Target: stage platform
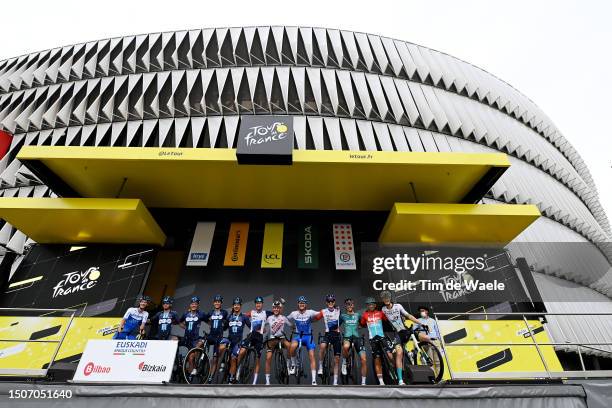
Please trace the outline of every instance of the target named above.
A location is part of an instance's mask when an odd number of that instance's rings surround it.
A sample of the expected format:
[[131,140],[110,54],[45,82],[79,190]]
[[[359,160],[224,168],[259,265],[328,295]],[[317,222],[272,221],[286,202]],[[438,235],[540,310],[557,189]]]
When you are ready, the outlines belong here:
[[[171,385],[91,385],[0,382],[0,407],[83,407],[92,408],[165,407],[169,408],[188,407],[226,408],[243,407],[321,408],[334,407],[366,408],[373,407],[409,407],[430,408],[441,407],[466,408],[483,407],[506,408],[609,408],[612,404],[612,381],[560,384],[471,385],[405,386],[401,387],[357,386],[314,386],[193,386]],[[72,399],[9,399],[10,390],[72,390]]]

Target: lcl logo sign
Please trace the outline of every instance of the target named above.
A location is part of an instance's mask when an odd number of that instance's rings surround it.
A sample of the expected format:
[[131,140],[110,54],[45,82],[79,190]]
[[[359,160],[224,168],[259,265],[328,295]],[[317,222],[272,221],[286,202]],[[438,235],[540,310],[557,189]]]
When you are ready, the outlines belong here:
[[269,264],[275,264],[280,262],[281,260],[280,256],[278,254],[274,253],[264,254],[264,262],[268,263]]
[[292,154],[294,142],[293,121],[292,117],[284,116],[243,116],[241,120],[236,153],[239,164],[292,164]]

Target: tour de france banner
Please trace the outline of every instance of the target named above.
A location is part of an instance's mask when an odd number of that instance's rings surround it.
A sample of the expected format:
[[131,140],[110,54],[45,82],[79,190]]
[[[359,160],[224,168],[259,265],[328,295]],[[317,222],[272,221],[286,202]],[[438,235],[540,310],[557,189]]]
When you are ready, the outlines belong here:
[[216,223],[214,222],[198,222],[195,229],[193,238],[186,264],[186,266],[207,266],[210,254]]
[[485,304],[506,302],[515,303],[522,303],[531,301],[525,290],[517,271],[513,266],[509,257],[503,248],[470,246],[439,247],[415,245],[393,247],[381,245],[377,243],[363,243],[361,249],[361,282],[363,295],[378,297],[382,291],[388,291],[394,294],[395,299],[402,303],[436,305],[451,305],[459,303]]
[[73,378],[73,382],[107,382],[158,383],[169,382],[172,371],[178,345],[178,341],[140,340],[90,340],[85,348]]

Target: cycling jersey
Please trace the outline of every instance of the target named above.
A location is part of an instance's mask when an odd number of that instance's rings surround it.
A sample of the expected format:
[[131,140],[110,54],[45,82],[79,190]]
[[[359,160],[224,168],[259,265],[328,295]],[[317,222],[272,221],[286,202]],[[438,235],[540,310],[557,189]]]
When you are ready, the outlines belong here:
[[185,313],[180,319],[180,322],[185,322],[185,331],[184,338],[192,341],[200,338],[199,332],[202,321],[205,321],[206,315],[207,314],[197,309],[195,312],[190,311]]
[[285,337],[285,326],[289,324],[287,317],[281,314],[277,315],[273,314],[267,318],[268,336],[269,338],[278,337]]
[[250,328],[251,326],[251,322],[249,318],[245,314],[241,313],[237,314],[233,313],[228,316],[228,326],[229,328],[228,333],[228,337],[233,344],[236,341],[241,341],[243,337],[244,327],[246,326]]
[[361,317],[360,322],[361,326],[367,326],[370,340],[371,339],[378,336],[384,337],[383,325],[382,320],[388,320],[386,316],[383,312],[378,310],[373,311],[365,311]]
[[340,316],[340,321],[344,328],[343,335],[345,338],[352,337],[360,337],[358,332],[360,321],[361,315],[355,312],[353,313],[342,313]]
[[247,315],[251,318],[251,331],[263,334],[264,329],[267,318],[272,315],[272,312],[264,310],[259,311],[255,310],[251,310]]
[[302,333],[307,335],[312,333],[312,322],[321,319],[318,317],[319,313],[314,310],[309,309],[302,312],[298,311],[294,311],[290,313],[287,317],[289,320],[294,322],[297,334]]
[[135,339],[139,332],[139,329],[142,324],[147,321],[148,317],[148,312],[142,311],[136,307],[131,307],[133,308],[128,308],[123,317],[124,321],[124,326],[122,332],[115,333],[113,337],[115,339]]
[[385,315],[397,333],[398,332],[406,329],[404,322],[404,318],[409,316],[409,313],[405,310],[401,304],[395,303],[389,308],[385,305],[382,306],[382,311]]
[[314,350],[316,347],[312,337],[312,322],[319,319],[318,315],[319,313],[314,310],[309,309],[302,312],[298,311],[293,311],[287,317],[289,320],[294,322],[297,335],[293,341],[299,342],[309,350]]
[[161,311],[156,314],[151,320],[153,324],[157,324],[157,339],[162,340],[168,340],[170,336],[172,327],[173,324],[177,324],[179,320],[178,314],[172,310],[166,311]]
[[316,316],[315,320],[319,320],[319,319],[323,318],[326,332],[335,332],[339,333],[340,331],[339,327],[340,321],[340,309],[336,308],[331,309],[327,308],[321,310]]
[[214,340],[222,339],[223,333],[227,327],[228,318],[228,314],[227,310],[221,309],[212,309],[209,313],[205,314],[205,318],[203,320],[209,324],[210,328],[209,333],[209,337]]

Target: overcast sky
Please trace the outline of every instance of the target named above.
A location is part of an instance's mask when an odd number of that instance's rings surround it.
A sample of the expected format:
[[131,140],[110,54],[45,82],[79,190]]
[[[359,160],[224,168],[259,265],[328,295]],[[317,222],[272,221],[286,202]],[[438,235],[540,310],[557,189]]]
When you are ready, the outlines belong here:
[[107,0],[92,2],[71,0],[31,1],[3,1],[1,12],[0,59],[69,44],[129,34],[208,27],[252,25],[305,25],[363,31],[401,39],[443,51],[481,67],[511,84],[538,104],[576,148],[589,166],[598,187],[602,203],[612,218],[612,139],[608,120],[612,115],[612,2],[608,0],[573,1],[565,0],[524,0],[502,1],[478,0],[449,0],[347,1],[343,0],[267,1],[215,0],[211,1]]

